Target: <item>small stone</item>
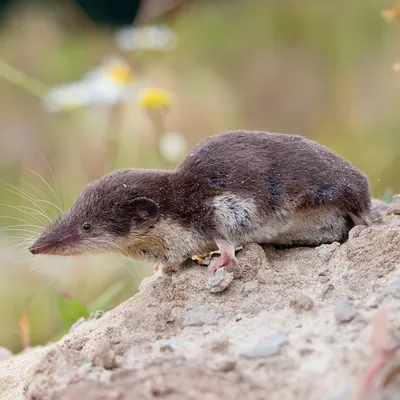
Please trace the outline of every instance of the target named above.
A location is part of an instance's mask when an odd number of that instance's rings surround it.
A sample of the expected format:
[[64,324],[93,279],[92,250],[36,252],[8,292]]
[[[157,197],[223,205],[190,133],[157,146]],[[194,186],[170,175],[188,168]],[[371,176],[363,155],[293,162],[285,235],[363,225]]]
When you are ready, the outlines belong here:
[[0,347],[0,362],[3,361],[7,360],[13,357],[13,353],[8,349],[4,347]]
[[314,304],[312,299],[302,293],[299,293],[290,301],[289,305],[294,308],[296,312],[307,311],[311,310],[312,309]]
[[336,242],[335,242],[331,244],[325,244],[321,245],[316,248],[317,253],[320,259],[326,262],[330,260],[332,256],[334,251],[340,246],[340,244]]
[[383,277],[395,269],[395,265],[391,264],[387,264],[382,266],[381,267],[376,269],[375,273],[378,278],[382,278]]
[[330,283],[328,284],[326,284],[323,288],[320,295],[321,300],[324,300],[328,294],[334,290],[334,285]]
[[255,280],[250,280],[252,281],[245,282],[243,286],[242,290],[245,294],[249,294],[254,292],[257,290],[258,286],[258,282]]
[[395,204],[391,204],[387,211],[387,214],[390,215],[400,215],[400,204],[398,203],[393,203]]
[[101,310],[98,310],[94,312],[91,312],[89,316],[89,320],[96,319],[98,319],[102,317],[105,313],[105,312]]
[[213,339],[209,341],[203,342],[202,347],[206,350],[208,350],[214,353],[219,353],[224,354],[222,353],[227,353],[229,348],[229,341],[226,337],[221,339]]
[[383,290],[381,296],[380,295],[380,300],[387,296],[390,296],[396,299],[400,299],[400,280],[397,280],[391,284]]
[[334,309],[334,314],[337,321],[337,322],[342,323],[346,323],[352,321],[356,315],[356,312],[352,306],[349,300],[346,298],[347,299],[340,300],[336,302]]
[[287,342],[287,337],[283,333],[277,332],[270,336],[259,343],[247,345],[243,347],[240,353],[243,356],[247,358],[255,358],[268,357],[276,354],[279,352],[281,345]]
[[212,293],[218,293],[223,291],[227,289],[234,278],[234,274],[227,271],[226,268],[221,268],[217,270],[215,274],[209,276],[206,282],[205,287],[206,289]]
[[160,346],[159,350],[162,352],[173,352],[174,350],[172,346],[168,344]]
[[299,350],[299,354],[302,356],[307,356],[313,353],[315,351],[311,348],[302,348]]
[[80,318],[70,327],[69,332],[69,333],[73,332],[76,328],[84,322],[87,320],[83,317],[82,317]]
[[216,325],[220,315],[213,310],[209,309],[205,306],[199,306],[192,309],[187,310],[184,321],[183,322],[183,326],[195,326],[212,325]]
[[228,372],[233,371],[236,367],[236,361],[232,359],[224,358],[225,359],[214,360],[213,364],[209,366],[211,367],[210,368],[217,372]]
[[354,239],[358,237],[362,231],[366,229],[366,226],[360,225],[356,225],[358,226],[353,227],[350,231],[348,235],[349,239]]
[[348,387],[346,386],[344,386],[334,393],[325,397],[325,400],[347,400],[350,393],[350,391]]
[[181,349],[182,350],[190,348],[194,346],[193,342],[174,337],[169,338],[171,339],[161,339],[157,340],[155,344],[161,352],[166,352],[170,351],[170,352]]
[[115,351],[112,347],[109,337],[104,337],[99,343],[96,349],[93,360],[95,365],[99,365],[103,366],[107,370],[111,370],[119,366],[118,361],[116,357],[117,355]]

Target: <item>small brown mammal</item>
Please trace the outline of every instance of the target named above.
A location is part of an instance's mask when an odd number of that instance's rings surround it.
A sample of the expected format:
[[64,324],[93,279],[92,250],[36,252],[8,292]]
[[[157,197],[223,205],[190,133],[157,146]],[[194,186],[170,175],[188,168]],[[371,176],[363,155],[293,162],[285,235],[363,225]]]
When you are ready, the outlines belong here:
[[195,146],[175,170],[153,170],[125,169],[114,171],[87,185],[67,213],[48,227],[32,245],[29,250],[34,254],[73,255],[97,252],[118,252],[135,259],[146,259],[161,263],[165,269],[179,266],[192,256],[218,249],[222,255],[213,260],[209,267],[212,272],[235,261],[234,248],[250,242],[283,245],[316,245],[347,240],[350,229],[357,225],[368,225],[371,205],[370,189],[366,176],[346,161],[315,142],[297,135],[244,131],[234,131],[211,136]]

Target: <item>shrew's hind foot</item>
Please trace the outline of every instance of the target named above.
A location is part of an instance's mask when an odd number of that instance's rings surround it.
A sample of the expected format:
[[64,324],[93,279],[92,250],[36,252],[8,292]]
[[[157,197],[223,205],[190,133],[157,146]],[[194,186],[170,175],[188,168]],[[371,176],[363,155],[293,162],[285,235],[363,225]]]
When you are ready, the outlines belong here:
[[232,243],[222,239],[216,239],[215,242],[217,244],[220,255],[219,257],[213,258],[208,266],[209,273],[215,273],[219,269],[230,265],[232,266],[238,264],[235,255],[235,247]]

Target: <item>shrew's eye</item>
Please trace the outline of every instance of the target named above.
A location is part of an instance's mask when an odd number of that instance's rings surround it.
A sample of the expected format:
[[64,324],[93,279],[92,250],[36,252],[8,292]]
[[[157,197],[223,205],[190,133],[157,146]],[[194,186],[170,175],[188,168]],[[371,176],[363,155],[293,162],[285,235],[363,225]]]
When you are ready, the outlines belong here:
[[91,229],[91,224],[87,222],[86,221],[83,225],[83,227],[82,227],[84,231],[90,231]]

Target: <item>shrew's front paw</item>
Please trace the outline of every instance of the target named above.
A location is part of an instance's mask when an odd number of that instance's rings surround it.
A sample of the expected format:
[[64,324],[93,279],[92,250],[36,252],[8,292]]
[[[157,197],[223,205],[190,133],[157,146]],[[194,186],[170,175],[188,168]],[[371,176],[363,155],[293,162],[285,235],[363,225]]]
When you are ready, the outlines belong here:
[[163,274],[173,271],[175,272],[183,268],[183,264],[159,264],[154,268],[155,272],[161,271]]

